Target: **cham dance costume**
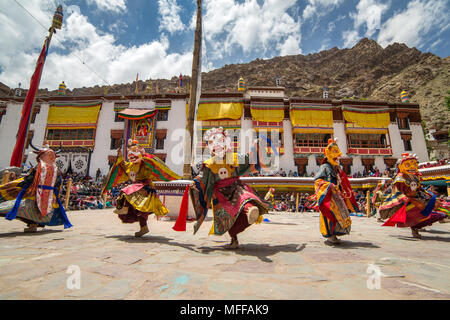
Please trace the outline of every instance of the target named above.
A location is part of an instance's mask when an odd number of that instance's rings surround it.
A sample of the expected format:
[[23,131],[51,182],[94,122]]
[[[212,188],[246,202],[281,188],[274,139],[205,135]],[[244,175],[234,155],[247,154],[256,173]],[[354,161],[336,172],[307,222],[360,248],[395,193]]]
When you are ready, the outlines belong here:
[[157,157],[153,155],[145,153],[144,149],[138,145],[137,141],[129,141],[128,153],[127,154],[129,161],[125,161],[119,148],[118,157],[110,171],[105,185],[102,191],[102,195],[113,187],[124,182],[131,180],[131,184],[121,189],[118,197],[115,212],[123,223],[130,223],[139,222],[140,226],[140,230],[134,234],[137,238],[149,232],[147,221],[149,215],[153,213],[158,216],[163,216],[167,214],[168,210],[159,199],[153,184],[152,180],[169,181],[181,179],[180,177],[166,166],[164,162]]
[[72,227],[59,196],[62,183],[62,179],[55,162],[58,151],[56,152],[46,146],[42,149],[37,149],[30,141],[30,146],[35,149],[37,166],[33,167],[27,175],[23,177],[0,186],[0,216],[4,216],[7,220],[19,219],[28,225],[24,230],[26,232],[36,232],[38,227],[65,225],[64,228],[68,228]]
[[198,230],[207,215],[208,210],[212,207],[213,215],[213,224],[209,235],[222,235],[227,231],[231,237],[231,242],[226,249],[236,249],[239,245],[237,235],[253,224],[262,222],[264,214],[268,213],[268,209],[252,188],[241,181],[239,177],[257,170],[258,165],[250,164],[252,157],[256,156],[255,145],[249,154],[241,155],[232,152],[231,139],[222,128],[213,128],[206,132],[204,138],[208,143],[208,147],[213,157],[203,162],[199,175],[194,178],[194,182],[191,188],[191,196],[196,215],[197,222],[194,227],[194,235]]
[[380,215],[380,214],[379,210],[382,203],[384,202],[385,198],[384,194],[386,189],[386,185],[384,180],[380,182],[379,182],[376,188],[373,193],[371,200],[373,206],[376,212],[377,221],[380,222],[384,222]]
[[404,153],[397,163],[398,172],[393,181],[393,190],[380,207],[380,216],[384,219],[389,218],[382,226],[410,227],[414,238],[421,238],[419,231],[423,227],[432,225],[434,222],[442,220],[446,217],[445,211],[449,208],[444,208],[439,200],[436,199],[436,195],[431,192],[430,188],[423,188],[421,184],[421,178],[418,169],[417,156]]
[[264,201],[269,205],[269,209],[273,210],[275,206],[274,195],[275,189],[272,187],[270,187],[264,198]]
[[342,154],[335,140],[330,139],[325,150],[325,157],[317,173],[314,178],[315,184],[315,205],[320,209],[320,230],[323,236],[328,239],[325,242],[335,244],[341,241],[336,237],[349,234],[351,229],[351,223],[350,212],[357,212],[358,208],[357,203],[347,176],[343,170],[339,167],[338,159]]

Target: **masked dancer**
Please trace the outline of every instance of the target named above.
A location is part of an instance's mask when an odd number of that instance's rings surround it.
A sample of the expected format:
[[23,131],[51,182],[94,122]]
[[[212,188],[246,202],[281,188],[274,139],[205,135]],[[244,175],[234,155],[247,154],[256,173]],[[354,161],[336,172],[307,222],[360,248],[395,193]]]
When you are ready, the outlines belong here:
[[424,188],[421,184],[421,177],[418,168],[417,156],[413,154],[403,153],[397,164],[397,173],[393,182],[393,190],[380,207],[380,214],[381,218],[385,219],[389,218],[382,226],[395,226],[403,228],[407,227],[411,228],[412,236],[419,239],[421,238],[419,231],[423,227],[432,225],[434,222],[443,220],[446,216],[445,209],[442,204],[431,191],[430,188]]
[[168,181],[177,180],[181,178],[166,166],[164,162],[154,155],[147,154],[143,148],[139,146],[137,140],[130,140],[128,143],[128,150],[127,155],[129,161],[125,161],[119,148],[117,159],[110,171],[105,185],[101,193],[104,194],[113,187],[125,182],[129,182],[125,187],[120,190],[116,203],[116,208],[114,211],[123,223],[130,223],[139,222],[140,228],[135,234],[135,237],[140,237],[149,232],[147,221],[149,215],[153,213],[158,216],[163,216],[167,214],[168,210],[159,199],[153,184],[152,180]]
[[60,150],[56,152],[46,146],[41,149],[36,148],[30,141],[30,146],[35,150],[37,165],[31,169],[25,176],[0,186],[0,215],[9,220],[17,219],[27,224],[24,232],[32,233],[36,232],[38,227],[42,228],[46,226],[55,226],[64,225],[64,228],[69,228],[73,226],[69,221],[62,203],[59,197],[62,184],[62,178],[55,161]]
[[327,146],[324,151],[325,157],[317,173],[314,178],[315,184],[315,200],[320,212],[320,230],[323,236],[327,239],[326,242],[330,244],[337,244],[341,241],[336,237],[349,234],[351,229],[351,223],[350,212],[358,212],[358,206],[352,190],[347,176],[338,163],[338,159],[342,154],[335,140],[330,139]]

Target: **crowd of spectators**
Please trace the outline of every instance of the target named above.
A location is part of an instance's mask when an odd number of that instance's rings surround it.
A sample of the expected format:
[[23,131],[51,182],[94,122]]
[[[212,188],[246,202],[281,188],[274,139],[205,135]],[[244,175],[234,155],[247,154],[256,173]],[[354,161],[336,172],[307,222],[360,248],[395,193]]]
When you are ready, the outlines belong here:
[[313,201],[309,198],[312,194],[304,193],[298,193],[298,208],[297,205],[297,198],[296,193],[282,193],[279,195],[275,196],[275,202],[273,210],[279,212],[283,211],[288,212],[303,212],[314,211],[313,205]]
[[[101,191],[105,182],[106,178],[98,172],[95,178],[78,174],[67,174],[63,175],[62,197],[65,202],[66,189],[70,178],[72,181],[68,206],[67,210],[82,210],[97,209],[110,208],[115,206],[115,198],[110,190],[105,197],[101,197]],[[117,192],[118,196],[118,190],[116,186]]]
[[[69,178],[72,179],[72,183],[70,196],[68,210],[80,210],[99,209],[115,207],[117,198],[119,191],[124,185],[117,186],[108,191],[102,198],[101,191],[107,178],[98,171],[95,178],[82,175],[72,174],[66,174],[63,178],[62,199],[66,194],[66,187]],[[275,198],[274,210],[278,211],[299,212],[314,211],[313,205],[313,201],[309,199],[312,194],[304,193],[299,193],[298,206],[296,209],[297,199],[295,193],[283,193]],[[383,173],[374,166],[373,170],[358,172],[348,176],[352,178],[375,177],[388,177],[393,178],[395,175],[395,170],[386,169]],[[303,174],[299,174],[297,170],[290,170],[287,172],[282,168],[278,171],[261,174],[262,173],[256,173],[249,174],[249,176],[299,177],[314,177],[315,171],[309,175]],[[360,191],[356,193],[356,198],[361,212],[366,212],[367,203],[366,194]],[[450,163],[449,160],[441,160],[420,165],[420,169],[445,165]],[[390,193],[390,187],[385,192]]]
[[[249,174],[248,176],[255,177],[262,177],[266,176],[275,177],[314,177],[316,172],[312,172],[308,175],[307,173],[300,173],[296,170],[290,170],[286,173],[282,168],[279,170],[265,173],[259,172]],[[348,176],[351,178],[378,177],[388,177],[393,178],[395,175],[395,171],[387,169],[382,172],[375,167],[374,169],[369,171],[365,170],[361,172],[357,172]]]

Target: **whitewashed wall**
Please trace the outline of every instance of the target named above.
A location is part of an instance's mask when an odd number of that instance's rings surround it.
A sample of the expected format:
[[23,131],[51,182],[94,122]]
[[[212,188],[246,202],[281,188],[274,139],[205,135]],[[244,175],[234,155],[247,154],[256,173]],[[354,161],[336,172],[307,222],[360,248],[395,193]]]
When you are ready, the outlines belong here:
[[374,162],[374,167],[376,167],[382,174],[386,168],[386,165],[384,161],[384,157],[380,156],[376,156]]
[[358,172],[362,173],[364,171],[364,167],[360,156],[353,156],[353,162],[351,168],[351,173],[352,175],[358,173]]
[[22,106],[21,104],[13,103],[8,103],[7,105],[6,112],[3,116],[0,125],[0,144],[1,148],[0,157],[0,168],[8,167],[10,163],[11,156],[13,151],[16,140],[16,136],[20,121]]
[[309,155],[308,158],[308,164],[306,167],[306,172],[309,177],[312,173],[316,174],[319,169],[319,165],[318,167],[316,160],[316,156],[314,155]]
[[104,175],[108,174],[109,170],[108,156],[111,155],[115,156],[117,154],[116,150],[110,150],[111,142],[111,130],[124,130],[124,122],[115,122],[114,102],[107,102],[103,102],[99,115],[98,120],[95,141],[95,146],[91,156],[91,160],[89,174],[91,177],[95,177],[97,171],[100,167],[101,174]]
[[343,122],[333,122],[333,128],[334,132],[333,134],[334,138],[337,138],[337,142],[338,146],[342,153],[342,157],[347,157],[347,142],[345,130],[345,123]]
[[157,125],[156,129],[167,129],[167,134],[164,145],[164,149],[155,149],[155,153],[165,153],[167,154],[165,163],[177,174],[182,175],[183,167],[183,152],[185,132],[186,122],[186,101],[183,99],[172,100],[171,108],[168,113],[168,121],[157,121]]
[[[47,121],[49,108],[49,104],[40,104],[40,112],[36,116],[35,123],[31,124],[29,130],[34,130],[34,136],[32,142],[35,147],[39,147],[43,146],[44,136],[45,138],[45,132]],[[36,163],[36,155],[32,152],[33,150],[30,145],[25,151],[28,156],[27,161],[27,165],[30,161],[34,166]]]
[[412,149],[412,153],[417,155],[419,159],[420,162],[428,162],[429,160],[429,156],[427,151],[425,139],[421,125],[410,124],[411,133],[412,133],[411,143]]
[[283,124],[284,154],[280,158],[280,166],[287,174],[290,170],[297,171],[297,168],[294,161],[294,145],[292,129],[292,124],[290,120],[283,120]]
[[405,152],[403,142],[401,138],[400,131],[396,122],[391,122],[388,128],[391,141],[391,145],[393,153],[392,157],[396,158],[400,158],[401,154]]

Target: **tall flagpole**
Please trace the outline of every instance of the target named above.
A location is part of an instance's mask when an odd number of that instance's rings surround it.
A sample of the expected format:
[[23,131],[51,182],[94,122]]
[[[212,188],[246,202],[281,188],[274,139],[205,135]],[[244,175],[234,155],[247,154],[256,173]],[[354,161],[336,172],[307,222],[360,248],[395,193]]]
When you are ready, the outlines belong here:
[[25,144],[28,134],[31,116],[35,105],[37,90],[38,90],[43,68],[50,43],[53,34],[56,33],[56,29],[61,29],[63,17],[62,5],[59,5],[56,10],[53,17],[51,26],[49,30],[49,35],[44,42],[44,44],[40,55],[37,61],[35,70],[30,81],[30,87],[25,98],[23,107],[21,120],[19,126],[16,142],[10,162],[10,166],[22,167],[21,166],[23,162],[25,148]]
[[200,56],[201,36],[202,32],[201,28],[202,22],[202,0],[197,0],[197,17],[193,56],[192,71],[190,91],[190,96],[188,108],[188,116],[186,126],[186,132],[184,144],[184,156],[183,175],[183,179],[188,180],[192,178],[191,167],[193,144],[193,140],[194,122],[197,97],[197,92],[199,73],[198,75],[199,68]]

